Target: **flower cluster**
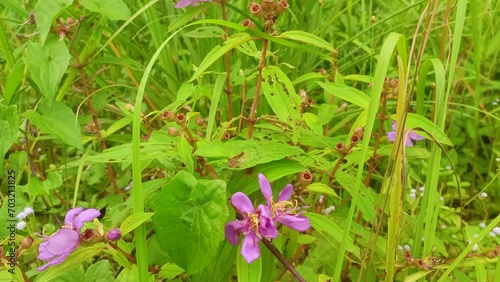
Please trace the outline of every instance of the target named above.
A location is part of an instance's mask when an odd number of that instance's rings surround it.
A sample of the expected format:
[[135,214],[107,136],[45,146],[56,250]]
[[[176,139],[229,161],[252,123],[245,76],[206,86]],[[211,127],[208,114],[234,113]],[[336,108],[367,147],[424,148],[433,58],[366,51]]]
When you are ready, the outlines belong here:
[[65,225],[50,237],[44,236],[45,241],[40,244],[38,258],[47,262],[46,264],[38,268],[38,271],[42,271],[50,266],[62,263],[70,253],[77,248],[80,243],[80,232],[85,222],[91,222],[101,214],[97,209],[89,209],[85,210],[81,207],[67,211],[64,222]]
[[263,239],[269,240],[277,237],[278,233],[276,226],[276,222],[280,223],[298,231],[305,231],[311,227],[308,217],[303,216],[301,212],[297,212],[297,208],[290,200],[294,187],[290,184],[286,185],[279,194],[276,202],[274,201],[270,183],[263,174],[258,174],[261,191],[268,205],[259,205],[256,210],[246,194],[239,192],[235,193],[231,198],[231,204],[235,209],[243,218],[228,223],[225,228],[225,234],[228,241],[233,245],[238,245],[240,238],[240,234],[244,235],[243,243],[241,253],[247,262],[250,263],[257,259],[260,255],[259,241]]
[[28,206],[29,207],[25,207],[16,217],[21,221],[16,225],[16,229],[20,230],[24,230],[24,229],[26,226],[25,218],[27,218],[30,214],[34,213],[34,212],[33,208]]

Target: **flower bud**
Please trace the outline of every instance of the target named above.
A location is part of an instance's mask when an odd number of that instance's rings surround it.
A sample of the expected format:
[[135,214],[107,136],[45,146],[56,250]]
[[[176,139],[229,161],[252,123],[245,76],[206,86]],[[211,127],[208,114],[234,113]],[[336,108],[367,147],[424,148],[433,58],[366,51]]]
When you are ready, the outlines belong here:
[[301,173],[299,180],[300,184],[304,186],[310,184],[312,181],[313,177],[312,173],[308,171],[305,171]]
[[172,136],[175,137],[179,135],[179,130],[175,127],[170,127],[167,129],[167,133]]
[[28,249],[33,245],[34,241],[34,239],[32,237],[28,236],[26,237],[22,240],[20,245],[20,249]]
[[385,77],[384,81],[383,86],[384,89],[388,89],[390,86],[390,80],[387,78],[389,77]]
[[267,12],[271,12],[275,7],[275,0],[262,0],[261,7],[263,11]]
[[399,84],[399,80],[396,78],[395,78],[391,80],[390,83],[389,82],[391,88],[397,88]]
[[289,5],[287,1],[285,0],[281,0],[276,4],[275,8],[275,12],[276,16],[278,16],[284,13],[289,7]]
[[249,4],[248,7],[253,16],[254,16],[258,18],[262,18],[264,16],[264,12],[260,4],[256,3],[257,2],[253,2]]
[[199,126],[203,126],[204,122],[204,119],[200,117],[197,117],[195,121],[195,123]]
[[111,230],[107,233],[107,236],[106,236],[109,241],[118,241],[121,237],[121,231],[117,228],[115,228]]
[[162,119],[166,120],[170,122],[174,121],[175,119],[175,113],[174,113],[170,111],[167,110],[162,113]]

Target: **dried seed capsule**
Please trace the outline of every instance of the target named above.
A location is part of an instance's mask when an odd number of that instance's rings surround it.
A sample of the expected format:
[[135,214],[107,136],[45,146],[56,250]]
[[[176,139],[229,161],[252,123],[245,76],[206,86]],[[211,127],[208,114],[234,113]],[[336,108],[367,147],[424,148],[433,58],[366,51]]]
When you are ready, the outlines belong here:
[[276,4],[275,8],[275,12],[276,16],[278,16],[284,13],[289,7],[289,5],[287,1],[285,0],[281,0]]
[[310,184],[312,181],[313,177],[312,173],[308,171],[305,171],[301,173],[299,180],[300,184],[304,186]]
[[248,7],[250,11],[255,17],[262,18],[264,16],[264,12],[260,4],[256,3],[257,2],[253,2],[249,4]]
[[162,119],[166,120],[170,122],[174,121],[175,119],[175,113],[171,111],[170,111],[167,110],[162,113]]
[[255,23],[251,21],[251,20],[247,18],[248,19],[245,19],[242,23],[243,26],[247,28],[253,29],[257,28],[256,27]]
[[275,1],[273,0],[262,0],[261,7],[265,12],[270,12],[274,10],[275,8]]
[[181,113],[179,114],[177,114],[175,118],[175,122],[180,125],[184,124],[186,120],[185,115]]
[[168,134],[174,137],[175,137],[179,135],[179,130],[175,127],[169,127],[167,131]]

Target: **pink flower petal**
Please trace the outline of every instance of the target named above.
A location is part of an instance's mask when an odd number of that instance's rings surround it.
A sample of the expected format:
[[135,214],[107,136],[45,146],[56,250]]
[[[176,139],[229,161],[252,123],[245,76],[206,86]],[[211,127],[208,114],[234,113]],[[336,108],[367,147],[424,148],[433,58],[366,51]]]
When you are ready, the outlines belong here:
[[276,221],[293,229],[300,231],[304,231],[308,230],[311,226],[310,221],[307,217],[300,215],[284,215],[286,216],[274,218]]
[[392,120],[392,130],[395,131],[396,131],[397,128],[396,121]]
[[408,136],[406,139],[406,146],[409,147],[413,147],[413,144],[410,138]]
[[280,192],[278,196],[278,202],[284,201],[288,201],[291,197],[293,192],[293,185],[289,184],[287,184]]
[[265,176],[261,173],[258,176],[260,188],[261,188],[261,191],[269,207],[271,205],[270,200],[272,196],[272,191],[271,186],[269,182]]
[[275,225],[275,224],[271,218],[271,213],[268,206],[263,205],[259,205],[257,209],[257,213],[260,215],[259,218],[259,234],[263,237],[270,239],[275,238],[278,236],[278,231]]
[[260,239],[254,232],[250,232],[244,237],[242,246],[241,250],[241,254],[249,264],[253,262],[255,260],[260,256],[260,250],[259,245]]
[[77,207],[79,208],[70,209],[66,214],[64,222],[65,226],[72,227],[74,226],[74,219],[84,210],[83,207]]
[[74,219],[73,224],[77,231],[80,231],[83,226],[85,222],[90,222],[101,215],[99,210],[90,208],[82,212]]
[[396,138],[396,132],[394,131],[390,131],[392,132],[387,132],[386,134],[388,139],[390,142],[394,142],[394,141]]
[[48,261],[47,264],[37,269],[41,272],[50,266],[59,264],[63,262],[66,258],[79,244],[80,240],[78,232],[72,229],[68,228],[63,228],[50,237],[44,242],[39,245],[39,253],[38,258],[42,260]]
[[225,227],[225,234],[226,238],[231,244],[236,246],[239,243],[241,230],[243,226],[241,222],[237,221],[232,221],[228,223],[227,223]]
[[236,192],[231,198],[231,203],[234,208],[245,216],[248,212],[253,213],[255,213],[255,209],[254,209],[253,205],[247,195],[241,192]]
[[423,140],[426,138],[412,131],[410,131],[409,134],[409,138],[412,140]]

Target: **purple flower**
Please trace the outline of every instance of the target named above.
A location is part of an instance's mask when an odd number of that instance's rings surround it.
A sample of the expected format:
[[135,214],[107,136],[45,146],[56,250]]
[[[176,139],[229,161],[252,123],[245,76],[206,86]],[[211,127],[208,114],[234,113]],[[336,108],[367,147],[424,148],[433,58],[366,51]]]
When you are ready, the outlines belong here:
[[271,219],[298,231],[307,231],[311,226],[310,221],[307,217],[303,216],[301,212],[297,212],[298,208],[290,201],[293,191],[293,185],[287,184],[280,192],[278,196],[278,201],[274,202],[270,183],[263,174],[259,174],[258,176],[262,194],[263,194],[271,213]]
[[[406,138],[406,146],[411,147],[413,147],[413,143],[412,140],[414,141],[426,139],[424,137],[410,130],[407,135]],[[394,141],[396,138],[396,123],[393,119],[392,124],[392,130],[394,131],[387,132],[387,137],[389,141],[394,142]]]
[[80,235],[79,233],[85,222],[89,222],[100,216],[100,212],[95,209],[89,209],[85,210],[81,207],[79,207],[68,211],[65,217],[64,226],[50,237],[44,237],[45,241],[40,244],[38,259],[47,261],[46,264],[38,268],[38,271],[42,271],[50,266],[62,263],[66,258],[80,243]]
[[229,222],[225,227],[225,234],[228,241],[233,245],[238,245],[240,238],[240,233],[244,235],[243,243],[241,253],[247,262],[250,263],[257,259],[260,255],[259,241],[263,238],[270,239],[274,238],[278,235],[278,231],[275,226],[272,220],[269,208],[264,205],[259,205],[256,211],[253,205],[247,195],[241,192],[236,192],[231,198],[231,203],[235,210],[243,216],[243,220],[237,220]]
[[176,3],[175,8],[182,8],[186,7],[190,5],[196,6],[200,3],[198,2],[208,2],[212,0],[182,0]]
[[107,236],[108,240],[113,241],[118,241],[121,237],[121,233],[120,229],[116,228],[109,231]]

